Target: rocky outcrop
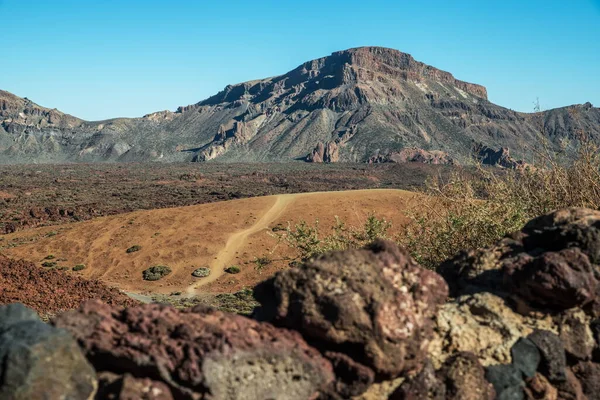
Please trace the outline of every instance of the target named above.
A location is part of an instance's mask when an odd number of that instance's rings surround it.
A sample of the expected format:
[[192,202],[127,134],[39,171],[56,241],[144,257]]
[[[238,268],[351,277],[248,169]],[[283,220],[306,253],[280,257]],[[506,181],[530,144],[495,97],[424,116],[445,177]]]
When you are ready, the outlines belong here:
[[407,149],[403,149],[397,152],[392,152],[385,155],[379,155],[371,157],[367,162],[371,164],[376,163],[386,163],[390,162],[395,163],[400,163],[413,162],[431,164],[454,165],[460,164],[447,153],[442,151],[436,150],[429,151],[416,148],[409,148]]
[[418,266],[406,252],[387,242],[377,242],[365,249],[331,253],[308,262],[301,268],[282,271],[256,288],[255,296],[262,306],[256,311],[256,317],[280,326],[297,330],[313,345],[327,351],[345,353],[353,359],[371,369],[380,377],[394,378],[403,373],[419,367],[424,359],[426,348],[432,336],[433,320],[438,306],[443,303],[447,293],[446,284],[435,274]]
[[320,141],[313,151],[307,156],[306,160],[307,162],[322,163],[328,163],[335,162],[339,161],[339,146],[334,142],[327,142],[324,144]]
[[102,393],[112,392],[114,386],[118,392],[135,391],[135,387],[156,387],[165,392],[165,397],[194,399],[209,395],[215,399],[261,399],[276,398],[281,399],[314,398],[334,381],[333,366],[314,349],[307,345],[298,333],[281,329],[243,317],[200,307],[179,311],[171,307],[155,304],[123,309],[113,308],[99,302],[87,302],[78,310],[61,314],[54,322],[55,326],[66,329],[77,339],[92,365],[105,377],[112,377],[100,381]]
[[68,400],[93,399],[97,386],[95,371],[86,360],[77,344],[69,334],[62,330],[55,328],[40,321],[36,313],[20,304],[0,306],[0,398],[15,400],[46,399],[63,399]]
[[440,266],[439,271],[447,280],[456,299],[444,305],[438,314],[437,337],[430,349],[434,363],[441,364],[438,354],[447,355],[457,350],[473,352],[486,368],[486,379],[493,384],[499,398],[540,398],[577,399],[596,398],[597,373],[600,362],[597,351],[600,344],[595,337],[599,295],[598,280],[600,253],[600,212],[586,209],[566,209],[537,218],[529,222],[521,231],[501,240],[490,248],[466,251]]
[[496,150],[480,144],[475,146],[473,151],[476,159],[484,165],[500,167],[510,169],[524,169],[530,167],[530,165],[521,160],[517,160],[510,155],[510,150],[505,147]]

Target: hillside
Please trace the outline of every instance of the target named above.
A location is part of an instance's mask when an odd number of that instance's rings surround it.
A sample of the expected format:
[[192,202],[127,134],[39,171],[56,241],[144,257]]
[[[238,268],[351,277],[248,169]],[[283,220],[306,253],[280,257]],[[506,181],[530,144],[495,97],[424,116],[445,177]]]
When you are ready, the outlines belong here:
[[582,131],[595,140],[600,139],[600,110],[587,103],[534,114],[519,113],[488,102],[486,87],[455,79],[453,75],[417,61],[407,54],[391,49],[376,47],[362,47],[334,53],[330,56],[307,62],[284,75],[227,86],[223,91],[197,104],[151,114],[138,118],[88,122],[34,104],[5,92],[0,92],[0,163],[77,161],[81,162],[104,161],[241,161],[245,162],[307,160],[320,162],[353,161],[363,162],[408,148],[444,152],[460,163],[471,157],[474,147],[509,148],[517,158],[527,158],[532,148],[541,143],[539,131],[543,131],[552,145],[574,152]]
[[[304,220],[312,224],[317,218],[323,230],[328,232],[337,215],[350,226],[362,226],[369,213],[376,212],[379,217],[392,221],[398,229],[405,217],[404,213],[415,194],[409,191],[384,189],[276,195],[174,208],[142,211],[100,218],[79,223],[34,229],[4,236],[5,243],[24,243],[2,249],[2,254],[41,265],[50,254],[57,267],[72,267],[78,264],[87,265],[82,271],[68,273],[103,282],[130,292],[168,294],[172,292],[228,292],[251,286],[289,262],[275,262],[258,270],[252,261],[259,257],[267,257],[274,261],[280,261],[290,251],[269,233],[285,227],[288,221],[295,223]],[[144,281],[141,272],[154,265],[166,265],[172,269],[172,273],[159,281]],[[194,278],[191,272],[200,267],[211,267],[210,277]],[[234,275],[224,274],[224,269],[232,265],[240,266],[242,273]],[[135,245],[141,246],[139,251],[127,253],[127,249]]]

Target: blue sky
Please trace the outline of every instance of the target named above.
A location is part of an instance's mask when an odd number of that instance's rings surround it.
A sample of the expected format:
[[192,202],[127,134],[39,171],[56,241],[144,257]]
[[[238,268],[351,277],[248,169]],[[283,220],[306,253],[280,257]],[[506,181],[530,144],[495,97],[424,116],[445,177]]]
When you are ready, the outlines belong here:
[[600,0],[506,0],[426,1],[372,0],[239,1],[77,0],[0,0],[2,59],[0,63],[0,88],[85,119],[101,119],[120,116],[139,116],[152,112],[195,103],[221,90],[225,85],[284,73],[305,61],[324,56],[337,50],[366,45],[386,46],[410,53],[418,60],[453,73],[459,79],[486,85],[492,102],[521,111],[531,111],[537,96],[544,109],[589,101],[600,107]]

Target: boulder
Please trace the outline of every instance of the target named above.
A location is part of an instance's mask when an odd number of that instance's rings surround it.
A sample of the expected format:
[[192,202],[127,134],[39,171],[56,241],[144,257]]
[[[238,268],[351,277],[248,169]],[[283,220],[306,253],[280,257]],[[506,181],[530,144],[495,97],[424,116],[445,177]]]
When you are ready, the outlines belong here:
[[38,399],[59,400],[69,400],[92,399],[96,393],[97,385],[95,372],[82,353],[75,340],[65,331],[43,323],[35,312],[20,304],[16,303],[0,307],[0,399],[21,400]]
[[444,302],[447,296],[447,287],[442,278],[433,272],[422,268],[402,249],[390,242],[378,241],[363,249],[334,252],[320,256],[299,267],[278,272],[274,277],[258,285],[255,290],[255,296],[261,305],[256,311],[256,318],[299,331],[313,345],[324,350],[342,353],[373,370],[377,376],[389,378],[397,377],[404,372],[420,367],[432,336],[433,319],[439,306]]
[[502,297],[511,297],[522,304],[518,312],[527,312],[532,309],[545,310],[549,312],[558,312],[577,307],[584,307],[589,314],[600,313],[600,278],[598,262],[600,261],[600,211],[577,208],[572,208],[554,212],[532,220],[521,231],[508,236],[488,248],[464,251],[441,265],[438,270],[448,282],[453,295],[485,291],[497,294]]
[[567,362],[563,343],[557,335],[551,332],[543,330],[537,330],[528,336],[528,339],[535,344],[540,351],[542,357],[541,362],[541,372],[552,382],[563,382],[567,380],[566,373]]
[[[278,399],[313,398],[333,384],[334,376],[331,364],[305,342],[298,333],[251,320],[242,316],[225,313],[200,306],[181,311],[165,305],[153,304],[124,309],[111,307],[95,300],[83,304],[79,310],[67,312],[57,317],[53,324],[72,333],[97,371],[123,375],[109,384],[114,388],[115,382],[129,392],[138,387],[156,387],[163,391],[169,389],[164,398],[200,398],[209,392],[214,399]],[[143,382],[125,377],[127,373],[148,380]],[[110,391],[110,387],[101,387],[100,391]]]
[[458,353],[447,360],[437,373],[429,361],[420,372],[413,378],[406,381],[390,396],[388,400],[427,400],[431,399],[440,400],[490,400],[495,398],[495,392],[493,387],[485,378],[485,372],[475,355],[468,353]]
[[513,358],[511,352],[514,344],[537,329],[545,329],[556,331],[553,319],[547,315],[528,317],[517,313],[507,304],[506,300],[492,293],[480,292],[459,297],[441,306],[436,319],[437,323],[434,338],[431,342],[429,349],[430,356],[436,367],[440,366],[448,356],[456,352],[470,352],[477,355],[483,366],[498,364],[510,364]]

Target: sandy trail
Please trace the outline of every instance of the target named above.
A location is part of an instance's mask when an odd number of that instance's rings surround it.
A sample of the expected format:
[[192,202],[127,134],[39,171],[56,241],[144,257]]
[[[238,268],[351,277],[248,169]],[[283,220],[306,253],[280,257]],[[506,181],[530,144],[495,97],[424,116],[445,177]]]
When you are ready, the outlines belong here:
[[283,213],[289,203],[293,201],[297,194],[289,194],[285,195],[279,195],[275,196],[275,202],[271,207],[255,224],[248,228],[234,233],[229,237],[224,247],[219,252],[210,266],[212,274],[188,287],[185,294],[192,295],[196,294],[198,288],[215,281],[225,273],[224,269],[228,267],[235,258],[238,251],[246,244],[248,237],[265,229],[268,229],[270,224],[277,220]]

